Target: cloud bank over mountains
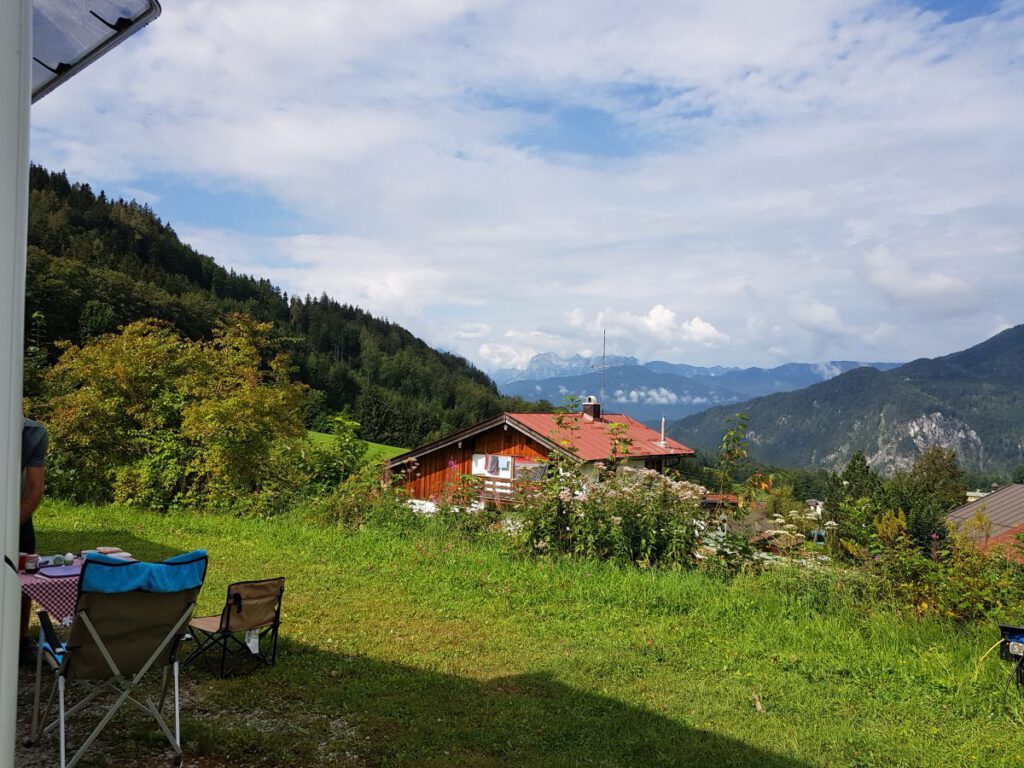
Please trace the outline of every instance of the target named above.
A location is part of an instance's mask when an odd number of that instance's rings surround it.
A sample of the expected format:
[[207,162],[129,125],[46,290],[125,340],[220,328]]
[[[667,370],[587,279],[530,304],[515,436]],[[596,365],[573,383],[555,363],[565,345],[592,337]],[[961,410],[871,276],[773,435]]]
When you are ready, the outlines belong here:
[[32,159],[108,191],[146,201],[187,240],[225,265],[269,278],[291,293],[329,294],[401,323],[433,344],[462,354],[486,368],[522,366],[537,352],[595,354],[607,329],[609,353],[702,364],[771,365],[785,360],[908,359],[962,349],[1018,321],[1024,268],[1024,3],[819,2],[653,3],[491,1],[223,3],[169,2],[157,23],[33,108]]

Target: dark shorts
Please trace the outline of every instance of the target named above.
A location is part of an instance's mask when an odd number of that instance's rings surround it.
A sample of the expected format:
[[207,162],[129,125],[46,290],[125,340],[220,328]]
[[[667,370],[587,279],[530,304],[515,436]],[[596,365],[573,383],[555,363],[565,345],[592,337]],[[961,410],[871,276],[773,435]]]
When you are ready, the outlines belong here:
[[20,526],[19,533],[19,552],[23,552],[31,554],[36,552],[36,537],[33,524],[31,517],[29,520]]

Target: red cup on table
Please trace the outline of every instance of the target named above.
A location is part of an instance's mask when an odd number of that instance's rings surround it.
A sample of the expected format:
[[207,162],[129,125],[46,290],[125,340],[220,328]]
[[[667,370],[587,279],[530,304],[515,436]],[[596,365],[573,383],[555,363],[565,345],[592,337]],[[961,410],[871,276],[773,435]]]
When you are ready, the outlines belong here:
[[17,571],[24,571],[28,554],[24,552],[18,552],[18,560]]

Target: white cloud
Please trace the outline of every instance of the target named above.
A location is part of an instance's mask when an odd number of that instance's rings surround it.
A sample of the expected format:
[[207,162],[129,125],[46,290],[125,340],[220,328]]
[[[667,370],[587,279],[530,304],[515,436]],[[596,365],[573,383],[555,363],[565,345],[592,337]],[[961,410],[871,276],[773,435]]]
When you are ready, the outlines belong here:
[[946,312],[974,307],[980,298],[966,280],[954,277],[932,269],[930,264],[915,266],[889,253],[888,248],[880,247],[867,255],[865,261],[869,282],[891,300],[916,305],[925,311]]
[[651,405],[690,404],[703,404],[708,402],[708,398],[701,396],[696,396],[685,393],[681,395],[664,387],[651,387],[641,386],[631,390],[617,389],[612,396],[613,402],[620,403],[647,404]]
[[567,322],[570,328],[578,329],[583,327],[585,322],[585,314],[581,308],[577,308],[565,313],[566,322]]
[[[256,0],[220,4],[183,0],[166,4],[160,20],[33,108],[32,158],[116,194],[132,194],[159,207],[180,194],[174,225],[185,238],[226,265],[269,277],[291,293],[327,293],[408,326],[415,334],[492,367],[524,363],[534,352],[598,349],[606,327],[610,352],[704,364],[767,364],[786,359],[906,359],[960,349],[1021,318],[1011,313],[1024,286],[1024,71],[1018,42],[1024,38],[1024,4],[1007,0],[996,13],[952,24],[903,2],[849,0],[672,4],[466,0],[368,3],[320,0],[285,5]],[[214,226],[187,213],[187,196],[210,190],[268,197],[292,219],[267,236],[267,226]],[[604,132],[572,122],[580,108],[603,117]]]
[[478,357],[488,363],[492,369],[507,368],[525,368],[531,357],[536,354],[536,350],[505,345],[485,343],[477,347]]
[[688,349],[692,353],[693,346],[713,347],[728,343],[729,337],[711,324],[696,316],[680,322],[675,311],[659,303],[642,315],[629,310],[605,309],[597,313],[589,323],[584,320],[582,312],[577,316],[578,324],[572,327],[590,328],[592,333],[607,331],[609,341],[614,345],[611,352],[647,359],[661,353],[673,355],[685,354]]
[[818,301],[809,300],[797,302],[793,307],[791,314],[796,321],[805,327],[813,331],[822,331],[837,334],[841,334],[846,331],[846,327],[840,318],[838,310],[834,306]]
[[833,378],[842,372],[839,367],[828,363],[819,363],[814,366],[814,368],[824,380]]
[[680,330],[685,341],[696,343],[708,347],[714,347],[728,342],[730,337],[699,317],[694,317],[680,325]]
[[488,336],[491,331],[491,327],[485,323],[469,323],[452,333],[452,338],[461,340],[464,339],[477,339]]
[[678,394],[663,387],[654,388],[648,389],[646,393],[647,401],[656,404],[673,404],[679,401]]

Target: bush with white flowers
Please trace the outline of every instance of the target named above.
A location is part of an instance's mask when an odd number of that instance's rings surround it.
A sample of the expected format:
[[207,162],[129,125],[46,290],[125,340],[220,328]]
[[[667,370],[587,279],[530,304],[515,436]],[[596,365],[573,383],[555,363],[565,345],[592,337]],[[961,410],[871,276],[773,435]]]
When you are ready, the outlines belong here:
[[557,553],[634,563],[643,567],[658,565],[691,565],[694,561],[694,553],[713,524],[700,504],[705,491],[701,486],[669,478],[655,471],[622,466],[601,471],[601,480],[588,480],[573,466],[562,466],[537,489],[520,500],[517,512],[520,522],[520,539],[527,550],[537,554]]

